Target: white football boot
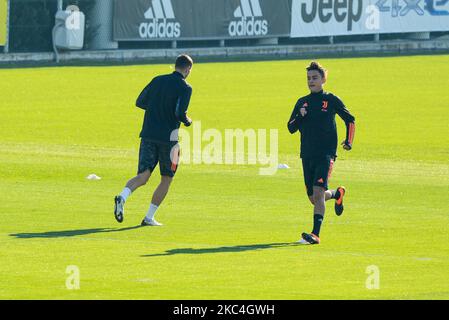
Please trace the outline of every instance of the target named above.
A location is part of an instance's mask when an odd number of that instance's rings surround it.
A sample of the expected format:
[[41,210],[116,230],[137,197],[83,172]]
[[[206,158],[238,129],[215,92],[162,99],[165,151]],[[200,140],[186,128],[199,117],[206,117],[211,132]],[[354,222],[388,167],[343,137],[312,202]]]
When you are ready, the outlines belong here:
[[141,226],[162,226],[164,225],[158,222],[154,219],[148,220],[150,219],[144,218],[141,223]]

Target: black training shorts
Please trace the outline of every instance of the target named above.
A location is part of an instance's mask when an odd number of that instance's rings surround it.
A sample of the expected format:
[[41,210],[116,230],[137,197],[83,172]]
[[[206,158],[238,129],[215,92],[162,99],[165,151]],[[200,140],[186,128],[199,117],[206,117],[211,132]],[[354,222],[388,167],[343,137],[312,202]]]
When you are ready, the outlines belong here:
[[322,187],[326,190],[328,190],[328,181],[331,175],[335,158],[331,156],[322,156],[324,157],[310,158],[304,158],[302,159],[304,179],[307,191],[308,196],[313,196],[313,186],[317,186]]
[[139,174],[147,170],[153,171],[158,163],[160,168],[160,174],[163,176],[175,177],[174,176],[177,170],[178,166],[180,151],[179,145],[176,141],[169,144],[165,144],[148,140],[142,137],[140,145],[139,155],[138,174]]

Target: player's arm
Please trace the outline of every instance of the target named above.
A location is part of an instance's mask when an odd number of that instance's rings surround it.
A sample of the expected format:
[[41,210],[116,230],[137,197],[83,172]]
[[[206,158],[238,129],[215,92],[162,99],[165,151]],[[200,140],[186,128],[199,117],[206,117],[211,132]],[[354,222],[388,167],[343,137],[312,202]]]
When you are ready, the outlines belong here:
[[288,129],[291,134],[294,134],[297,130],[301,131],[301,127],[302,121],[306,113],[306,111],[301,112],[300,107],[300,101],[299,99],[294,108],[290,118],[287,124]]
[[155,90],[156,82],[157,84],[156,78],[155,78],[144,88],[138,97],[136,101],[136,106],[140,108],[145,110],[149,110],[152,101],[151,100]]
[[344,149],[347,150],[351,150],[353,144],[355,132],[355,118],[349,111],[341,100],[337,97],[335,97],[335,104],[336,112],[345,123],[346,125],[346,138],[342,143]]
[[192,121],[187,115],[188,105],[189,107],[190,100],[192,93],[192,88],[188,85],[182,92],[178,98],[176,107],[175,114],[178,120],[184,124],[187,127],[191,125]]

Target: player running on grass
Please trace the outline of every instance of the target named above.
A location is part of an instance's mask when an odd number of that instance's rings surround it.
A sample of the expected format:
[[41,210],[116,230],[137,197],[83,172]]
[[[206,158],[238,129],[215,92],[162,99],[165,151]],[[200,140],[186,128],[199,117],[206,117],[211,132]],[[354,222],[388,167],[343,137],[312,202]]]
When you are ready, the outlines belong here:
[[185,80],[191,72],[193,61],[188,55],[180,55],[176,60],[174,73],[156,77],[146,86],[136,101],[136,106],[145,110],[143,126],[140,135],[141,139],[139,155],[138,174],[127,183],[121,194],[115,197],[115,203],[114,214],[117,221],[121,223],[124,218],[124,204],[133,191],[146,184],[157,164],[159,163],[161,178],[161,182],[154,192],[149,209],[141,224],[143,226],[162,226],[154,218],[156,211],[164,199],[168,192],[169,187],[176,172],[179,158],[178,131],[181,121],[186,126],[191,126],[192,120],[186,115],[192,92],[192,88]]
[[342,185],[335,190],[328,190],[328,181],[331,174],[334,162],[337,156],[336,152],[338,140],[335,117],[337,113],[346,124],[346,138],[342,143],[344,150],[351,150],[355,131],[355,119],[350,113],[340,99],[331,93],[322,91],[327,78],[327,71],[318,62],[312,62],[307,69],[308,87],[312,93],[298,100],[288,123],[288,129],[292,135],[298,130],[301,134],[301,154],[304,178],[308,196],[314,207],[314,225],[311,233],[302,233],[302,238],[298,242],[304,244],[320,244],[319,234],[325,211],[325,201],[335,198],[335,211],[337,215],[343,214],[343,200],[346,190]]

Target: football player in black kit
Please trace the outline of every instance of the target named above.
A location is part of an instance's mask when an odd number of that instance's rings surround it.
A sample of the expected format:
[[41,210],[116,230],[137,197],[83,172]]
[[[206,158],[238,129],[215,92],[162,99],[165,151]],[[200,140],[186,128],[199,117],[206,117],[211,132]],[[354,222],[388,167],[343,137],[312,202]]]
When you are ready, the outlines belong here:
[[140,224],[144,226],[163,226],[154,219],[156,211],[165,198],[177,170],[180,152],[178,141],[178,130],[182,122],[186,126],[191,126],[192,120],[186,115],[192,93],[192,87],[185,81],[192,69],[193,61],[190,56],[184,54],[177,57],[175,64],[175,71],[170,74],[157,76],[146,86],[137,99],[136,106],[145,110],[143,125],[140,135],[141,139],[139,154],[138,175],[128,181],[122,192],[115,197],[114,216],[119,223],[123,222],[124,216],[124,205],[130,194],[148,182],[157,164],[159,164],[161,177],[161,182],[154,192],[150,206],[146,215]]
[[301,155],[303,167],[304,179],[308,196],[314,207],[314,223],[312,233],[302,233],[302,238],[298,242],[302,244],[320,244],[320,230],[325,211],[325,201],[335,198],[335,211],[338,216],[343,213],[343,201],[346,191],[345,187],[341,186],[334,190],[328,190],[328,181],[332,171],[334,162],[337,156],[336,152],[338,141],[335,114],[339,115],[346,125],[346,137],[342,144],[344,150],[351,150],[354,138],[355,128],[355,119],[339,98],[331,93],[323,91],[323,87],[327,79],[327,72],[318,62],[312,62],[307,69],[308,86],[310,90],[310,94],[298,100],[288,123],[288,128],[291,134],[299,131],[301,135]]

